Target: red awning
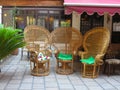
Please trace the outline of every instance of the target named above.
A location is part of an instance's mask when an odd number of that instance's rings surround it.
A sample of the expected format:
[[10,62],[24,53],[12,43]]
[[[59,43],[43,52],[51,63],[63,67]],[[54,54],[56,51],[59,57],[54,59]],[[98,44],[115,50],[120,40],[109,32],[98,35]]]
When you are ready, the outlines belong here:
[[65,14],[69,14],[73,12],[74,11],[75,11],[80,14],[84,12],[87,12],[89,14],[94,14],[92,13],[96,12],[101,15],[105,14],[104,13],[104,12],[108,12],[110,15],[114,15],[116,13],[120,13],[120,0],[64,0],[65,12]]

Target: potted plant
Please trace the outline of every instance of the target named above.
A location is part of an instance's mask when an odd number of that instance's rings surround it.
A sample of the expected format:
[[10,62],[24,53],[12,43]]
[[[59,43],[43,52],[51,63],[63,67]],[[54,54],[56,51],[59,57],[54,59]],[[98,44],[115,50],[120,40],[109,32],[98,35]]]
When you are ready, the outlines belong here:
[[21,34],[22,30],[18,29],[16,29],[9,27],[4,27],[4,25],[0,25],[0,61],[4,58],[10,54],[15,50],[18,48],[25,46],[25,42],[23,40],[24,36],[22,32]]

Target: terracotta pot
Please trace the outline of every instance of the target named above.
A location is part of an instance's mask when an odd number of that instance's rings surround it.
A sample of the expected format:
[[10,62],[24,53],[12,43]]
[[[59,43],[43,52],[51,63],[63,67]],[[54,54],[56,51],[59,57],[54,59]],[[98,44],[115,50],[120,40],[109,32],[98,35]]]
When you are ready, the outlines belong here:
[[18,55],[18,49],[14,50],[11,54],[14,55]]

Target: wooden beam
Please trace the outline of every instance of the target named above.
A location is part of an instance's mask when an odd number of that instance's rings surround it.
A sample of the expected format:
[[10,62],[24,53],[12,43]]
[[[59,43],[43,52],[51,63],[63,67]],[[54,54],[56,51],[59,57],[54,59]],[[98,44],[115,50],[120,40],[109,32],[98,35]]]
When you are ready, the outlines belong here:
[[63,0],[0,0],[0,5],[3,6],[63,6]]

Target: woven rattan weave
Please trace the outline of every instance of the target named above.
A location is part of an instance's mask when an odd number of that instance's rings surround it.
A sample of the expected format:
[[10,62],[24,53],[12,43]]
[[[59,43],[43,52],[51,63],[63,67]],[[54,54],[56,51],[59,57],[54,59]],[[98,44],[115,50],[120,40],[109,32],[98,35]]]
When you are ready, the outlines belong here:
[[48,50],[47,49],[48,45],[49,47],[50,35],[50,34],[48,30],[43,27],[41,27],[34,25],[30,25],[26,27],[24,33],[25,40],[27,44],[26,46],[30,53],[30,60],[31,74],[33,75],[40,76],[44,76],[49,74],[49,67],[50,69],[49,63],[50,63],[49,59],[45,60],[38,61],[38,56],[39,52],[44,52],[44,55],[50,56],[50,54]]
[[[73,63],[74,57],[76,54],[76,52],[78,49],[82,44],[82,35],[79,30],[76,29],[71,27],[62,27],[55,29],[51,34],[52,45],[55,47],[56,47],[57,50],[55,51],[57,51],[55,55],[57,60],[56,61],[56,72],[60,74],[69,74],[73,73]],[[63,60],[58,58],[58,55],[60,52],[66,54],[71,54],[73,58],[71,59],[73,60]]]
[[81,57],[81,59],[85,59],[90,57],[91,56],[95,58],[95,62],[94,64],[90,64],[82,63],[83,67],[82,68],[82,76],[85,77],[92,78],[96,78],[99,74],[100,65],[102,65],[103,61],[102,59],[105,54],[109,44],[110,38],[110,34],[109,30],[103,27],[97,27],[99,28],[95,28],[91,30],[90,30],[84,35],[83,44],[84,51],[82,53],[80,50],[79,54]]

